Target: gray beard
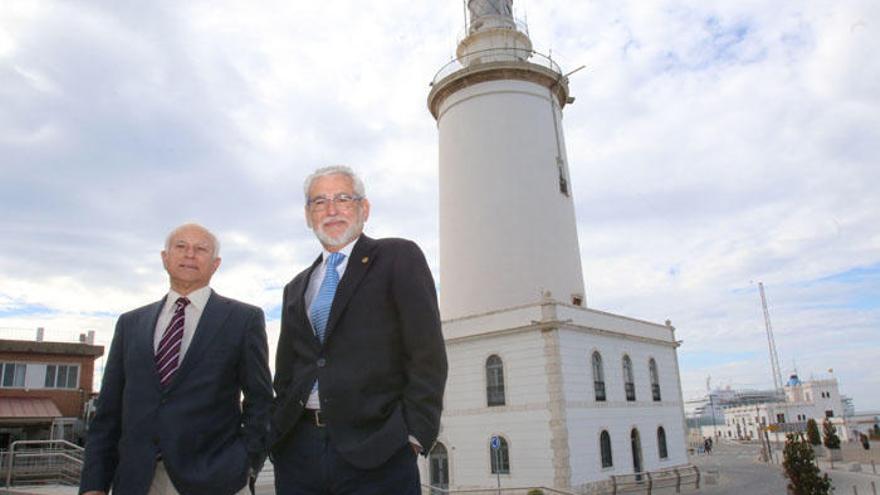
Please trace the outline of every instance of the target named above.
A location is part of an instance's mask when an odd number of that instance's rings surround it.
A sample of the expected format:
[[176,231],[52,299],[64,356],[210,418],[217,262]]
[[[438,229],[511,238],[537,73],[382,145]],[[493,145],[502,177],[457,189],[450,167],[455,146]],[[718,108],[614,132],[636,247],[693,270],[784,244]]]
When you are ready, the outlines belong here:
[[344,246],[357,238],[360,234],[363,228],[364,223],[359,217],[356,222],[350,224],[343,233],[337,237],[333,237],[325,233],[321,228],[321,226],[315,226],[313,230],[316,236],[323,245],[334,247],[339,247]]

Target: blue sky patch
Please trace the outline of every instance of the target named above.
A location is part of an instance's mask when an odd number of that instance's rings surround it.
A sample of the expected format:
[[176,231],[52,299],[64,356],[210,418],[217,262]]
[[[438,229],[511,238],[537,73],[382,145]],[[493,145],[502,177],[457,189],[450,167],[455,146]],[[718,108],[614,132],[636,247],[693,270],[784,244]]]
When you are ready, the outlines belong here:
[[42,305],[34,304],[22,304],[0,309],[0,317],[15,317],[41,315],[54,315],[58,313],[58,311]]

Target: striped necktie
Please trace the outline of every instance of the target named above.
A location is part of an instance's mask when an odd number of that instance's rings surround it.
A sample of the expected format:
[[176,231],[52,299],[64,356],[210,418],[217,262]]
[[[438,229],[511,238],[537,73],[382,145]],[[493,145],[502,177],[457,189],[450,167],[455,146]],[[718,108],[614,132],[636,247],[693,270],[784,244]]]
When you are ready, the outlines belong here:
[[329,254],[326,263],[324,278],[310,308],[311,322],[319,341],[323,343],[332,303],[339,281],[339,275],[337,271],[338,266],[344,258],[344,254],[337,252]]
[[167,385],[173,375],[179,366],[179,360],[182,341],[184,332],[185,316],[185,308],[190,302],[186,297],[180,297],[176,301],[172,318],[165,330],[161,339],[155,355],[155,359],[160,382],[163,386]]

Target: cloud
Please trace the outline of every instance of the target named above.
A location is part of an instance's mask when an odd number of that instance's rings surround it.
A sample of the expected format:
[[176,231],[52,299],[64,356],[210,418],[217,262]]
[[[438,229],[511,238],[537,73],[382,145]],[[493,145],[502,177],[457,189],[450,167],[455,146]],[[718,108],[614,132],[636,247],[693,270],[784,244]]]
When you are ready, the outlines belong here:
[[[213,284],[219,292],[260,304],[270,317],[270,335],[276,331],[281,287],[317,256],[316,243],[303,221],[301,181],[313,168],[332,163],[350,163],[363,174],[373,206],[368,233],[417,239],[438,274],[437,143],[435,123],[425,107],[429,80],[451,57],[462,30],[461,5],[455,2],[320,2],[160,1],[134,5],[13,0],[0,11],[0,209],[0,324],[5,335],[31,335],[37,325],[73,337],[90,328],[107,341],[116,314],[161,297],[167,283],[157,256],[168,229],[187,220],[205,223],[223,239],[223,264]],[[564,125],[589,306],[654,321],[672,319],[680,339],[683,386],[687,396],[701,392],[710,373],[715,383],[767,388],[771,381],[757,281],[765,282],[783,369],[799,368],[805,376],[832,368],[859,409],[880,409],[870,359],[877,354],[880,197],[876,193],[880,131],[880,65],[871,49],[880,43],[880,5],[866,0],[847,0],[833,4],[661,0],[657,2],[522,0],[514,4],[538,50],[551,55],[566,71],[587,65],[571,76],[570,88],[577,101],[565,109]]]

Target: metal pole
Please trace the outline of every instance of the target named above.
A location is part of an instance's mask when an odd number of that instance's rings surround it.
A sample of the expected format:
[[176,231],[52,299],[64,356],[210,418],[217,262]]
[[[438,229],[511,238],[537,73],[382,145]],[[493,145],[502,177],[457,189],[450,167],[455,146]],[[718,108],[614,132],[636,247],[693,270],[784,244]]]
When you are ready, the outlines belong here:
[[6,484],[5,485],[7,489],[11,486],[11,482],[12,478],[15,449],[19,441],[14,441],[10,446],[8,453],[9,463],[6,480]]
[[501,487],[500,478],[501,464],[500,447],[495,449],[496,465],[497,492],[498,495],[501,495]]
[[875,486],[875,481],[871,481],[871,487],[873,495],[877,495],[876,484]]

